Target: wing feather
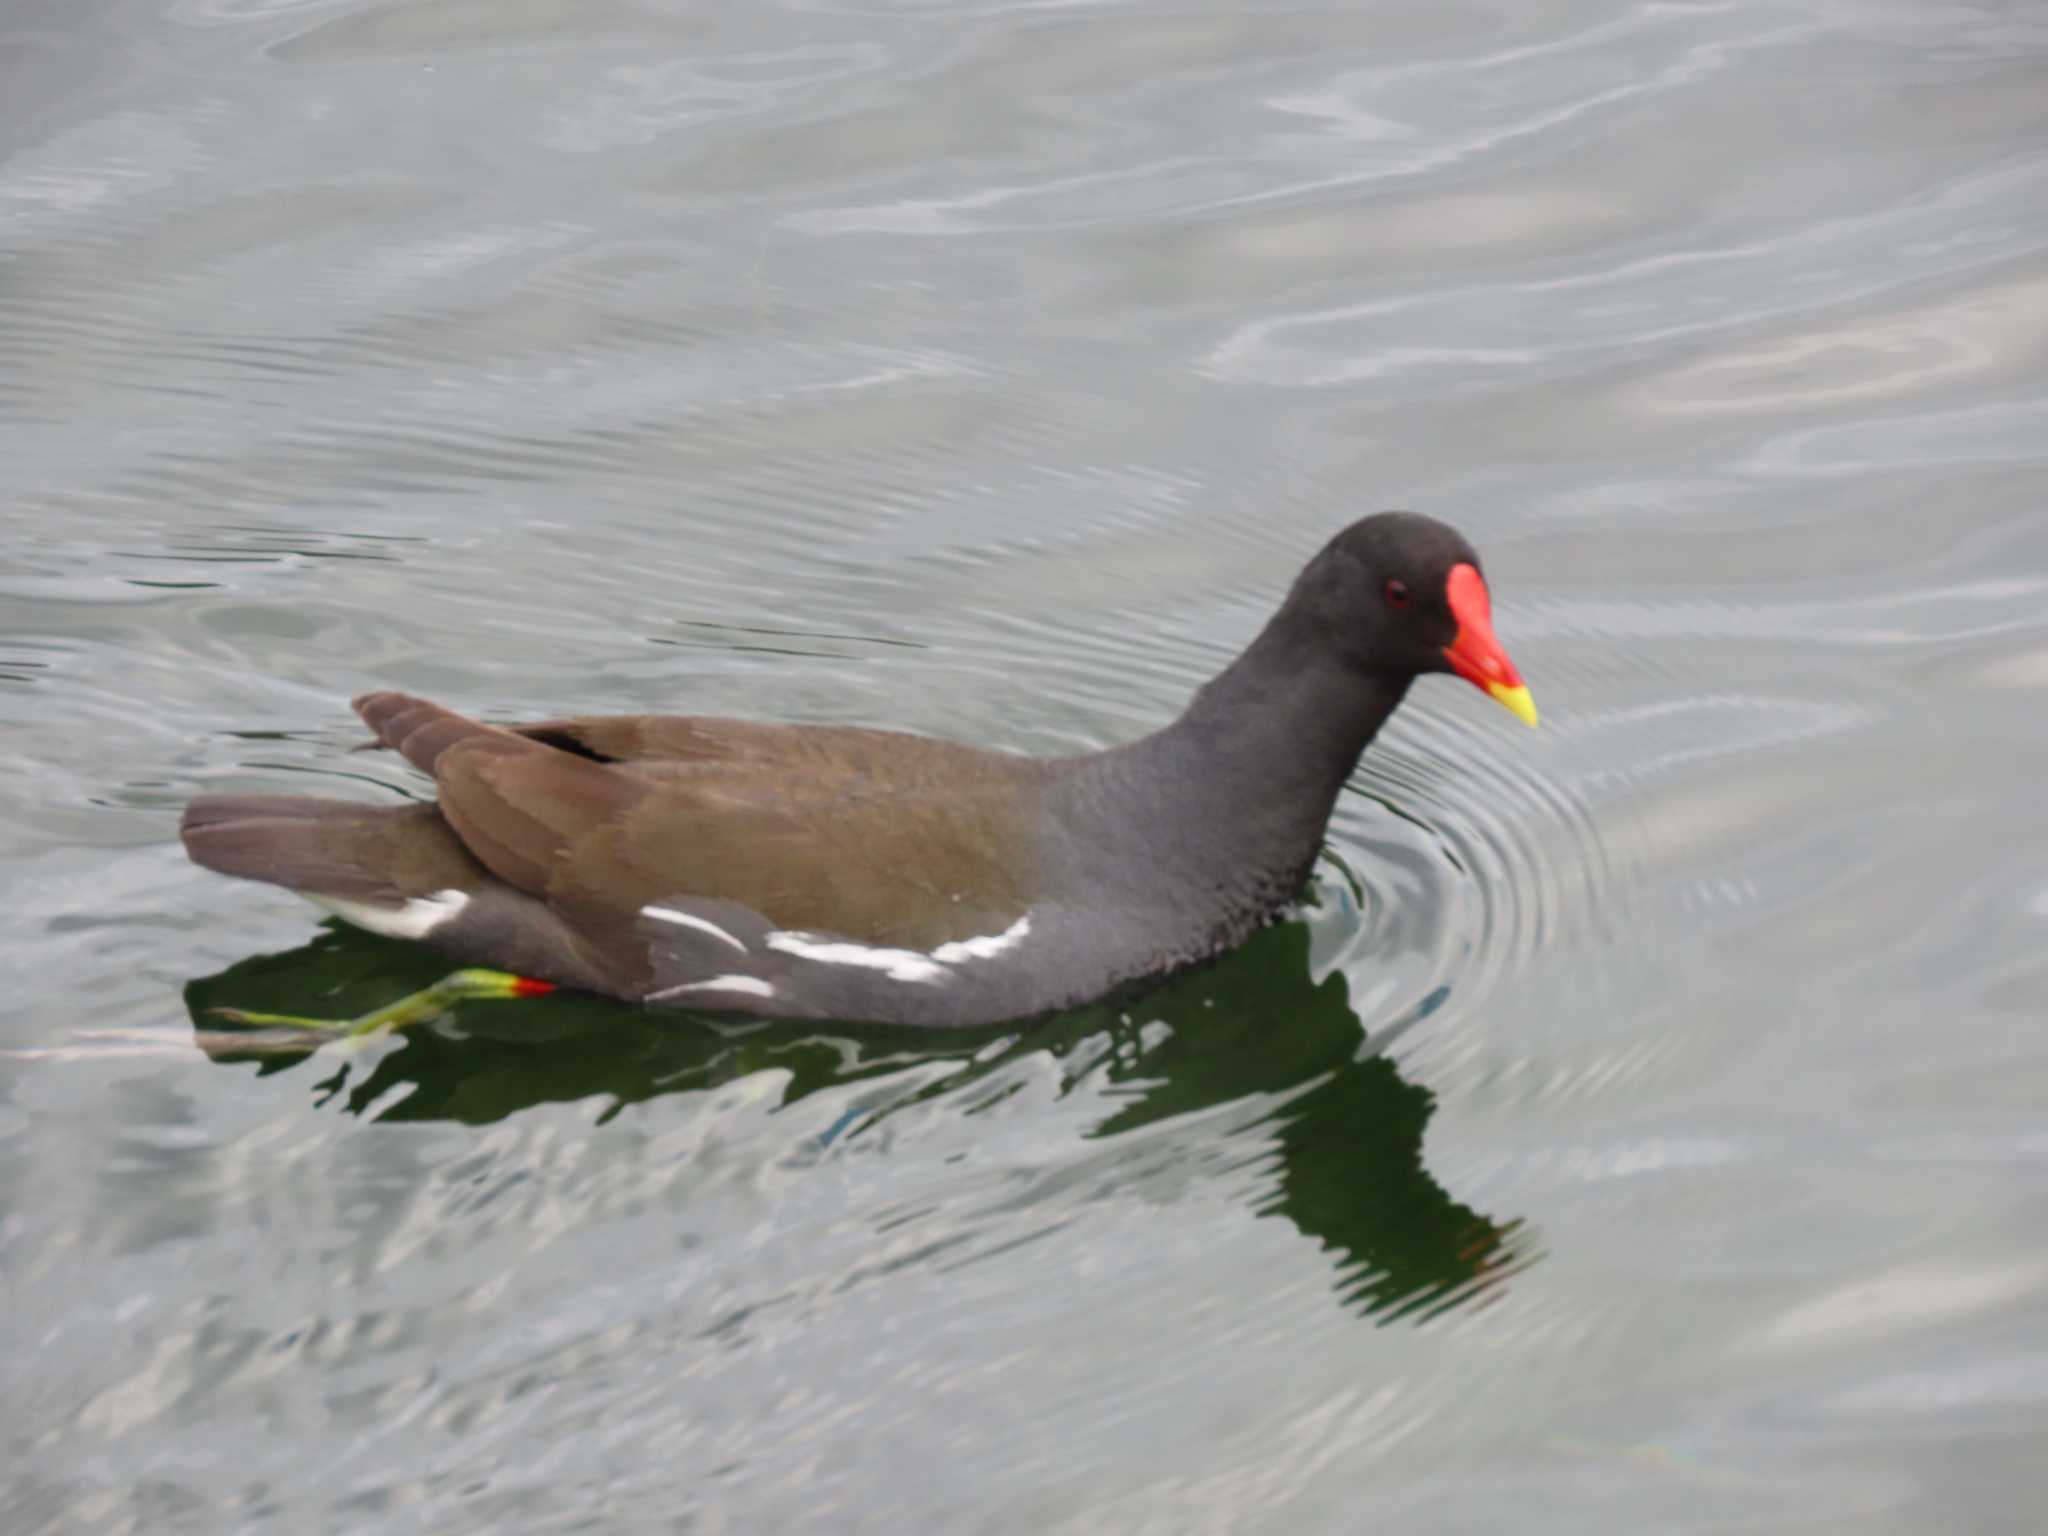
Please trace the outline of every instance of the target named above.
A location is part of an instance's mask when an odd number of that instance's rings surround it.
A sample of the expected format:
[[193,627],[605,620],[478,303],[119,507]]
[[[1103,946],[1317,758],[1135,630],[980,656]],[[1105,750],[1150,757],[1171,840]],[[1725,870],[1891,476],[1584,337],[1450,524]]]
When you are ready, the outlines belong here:
[[1001,929],[1027,910],[1038,887],[1029,824],[1043,778],[1037,761],[893,732],[827,727],[796,727],[688,717],[630,716],[550,721],[516,728],[485,727],[403,696],[385,695],[364,710],[382,738],[433,772],[443,815],[467,847],[496,877],[551,903],[589,932],[607,932],[648,904],[682,896],[737,903],[783,928],[830,932],[872,943],[929,946]]

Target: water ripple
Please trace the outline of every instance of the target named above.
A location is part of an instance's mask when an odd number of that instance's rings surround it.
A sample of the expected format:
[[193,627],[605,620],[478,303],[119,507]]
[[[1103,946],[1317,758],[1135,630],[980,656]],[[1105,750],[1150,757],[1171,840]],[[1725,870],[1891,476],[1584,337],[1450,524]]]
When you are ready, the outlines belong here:
[[[1192,8],[1146,0],[790,0],[751,7],[570,0],[69,0],[0,25],[0,465],[0,963],[0,1265],[7,1273],[9,1529],[561,1529],[1349,1531],[1365,1525],[1771,1529],[1802,1508],[1862,1529],[1997,1525],[2030,1477],[2040,1404],[1999,1361],[2039,1335],[2044,876],[2034,826],[2045,748],[2043,20],[2037,8],[1769,1]],[[177,807],[201,789],[422,794],[404,765],[354,753],[353,691],[412,686],[493,716],[651,708],[890,725],[1027,751],[1090,747],[1155,729],[1256,630],[1305,556],[1351,518],[1393,504],[1449,515],[1485,551],[1504,636],[1545,709],[1534,735],[1453,680],[1422,682],[1359,769],[1300,912],[1173,988],[1013,1035],[959,1042],[746,1028],[557,999],[354,1052],[216,1066],[208,1002],[343,1007],[430,980],[435,957],[319,931],[277,892],[204,879],[175,847]]]

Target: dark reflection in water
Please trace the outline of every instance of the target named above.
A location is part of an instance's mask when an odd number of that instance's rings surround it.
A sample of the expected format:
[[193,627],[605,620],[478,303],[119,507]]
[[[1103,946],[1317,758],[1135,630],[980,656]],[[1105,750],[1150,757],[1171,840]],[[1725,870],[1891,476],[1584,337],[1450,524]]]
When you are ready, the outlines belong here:
[[[1394,1031],[1369,1041],[1341,973],[1313,979],[1308,924],[1293,921],[1267,929],[1222,962],[1174,981],[1125,1008],[1104,1004],[1055,1017],[1018,1032],[821,1031],[815,1024],[772,1024],[737,1030],[683,1014],[657,1014],[582,995],[464,1005],[456,1027],[419,1028],[365,1064],[346,1059],[316,1083],[321,1102],[385,1120],[490,1123],[541,1103],[609,1097],[601,1119],[656,1095],[704,1090],[769,1068],[788,1072],[785,1107],[823,1089],[910,1073],[927,1085],[849,1113],[824,1138],[861,1136],[904,1105],[945,1096],[971,1113],[986,1097],[975,1090],[1025,1053],[1046,1052],[1061,1063],[1063,1092],[1099,1071],[1120,1106],[1088,1134],[1098,1140],[1260,1096],[1280,1102],[1245,1133],[1269,1141],[1274,1189],[1257,1211],[1282,1218],[1338,1255],[1337,1290],[1346,1302],[1381,1318],[1424,1316],[1476,1299],[1533,1258],[1518,1221],[1497,1222],[1456,1200],[1425,1169],[1420,1150],[1435,1096],[1402,1078],[1382,1049]],[[249,958],[185,988],[200,1047],[219,1063],[256,1061],[265,1074],[331,1058],[277,1053],[275,1035],[219,1029],[209,1010],[222,1007],[353,1016],[434,981],[448,968],[438,955],[336,926],[294,951]],[[931,1065],[950,1062],[959,1069],[931,1084]]]

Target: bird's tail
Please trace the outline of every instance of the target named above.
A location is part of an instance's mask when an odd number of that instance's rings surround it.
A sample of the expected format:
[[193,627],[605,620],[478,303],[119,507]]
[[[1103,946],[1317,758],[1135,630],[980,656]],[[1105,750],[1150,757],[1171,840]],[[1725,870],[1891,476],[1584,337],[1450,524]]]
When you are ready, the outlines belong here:
[[214,795],[197,798],[187,806],[179,827],[184,846],[194,862],[223,874],[279,885],[305,894],[376,903],[400,902],[423,891],[473,888],[486,875],[432,805],[376,806],[344,801],[269,795]]

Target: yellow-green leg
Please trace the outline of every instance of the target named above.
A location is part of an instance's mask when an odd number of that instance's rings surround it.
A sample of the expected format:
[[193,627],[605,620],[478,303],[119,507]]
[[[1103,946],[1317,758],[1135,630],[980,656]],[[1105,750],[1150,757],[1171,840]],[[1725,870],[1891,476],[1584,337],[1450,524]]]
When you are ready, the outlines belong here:
[[351,1020],[331,1020],[218,1007],[209,1012],[236,1025],[281,1027],[312,1032],[331,1038],[355,1038],[408,1027],[442,1016],[457,1002],[469,999],[506,999],[544,995],[556,989],[552,983],[509,973],[483,969],[462,969],[428,987]]

